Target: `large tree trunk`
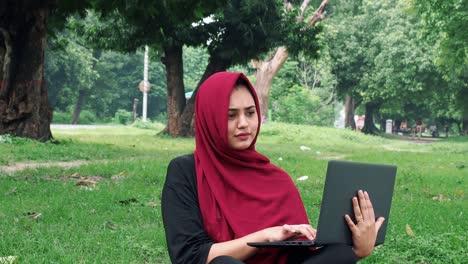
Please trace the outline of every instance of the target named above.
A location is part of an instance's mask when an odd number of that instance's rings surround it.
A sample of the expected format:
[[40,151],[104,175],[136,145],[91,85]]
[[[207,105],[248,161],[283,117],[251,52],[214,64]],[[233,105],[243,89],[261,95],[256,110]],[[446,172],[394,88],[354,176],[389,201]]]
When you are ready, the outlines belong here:
[[46,84],[44,80],[44,54],[46,43],[46,28],[49,9],[47,1],[41,1],[29,6],[21,1],[3,4],[0,13],[0,134],[8,134],[36,139],[42,141],[46,141],[52,138],[50,127],[52,116],[52,108],[49,103]]
[[355,102],[354,98],[350,95],[346,95],[345,102],[345,128],[350,128],[354,130],[356,130],[356,124],[354,119],[355,111]]
[[362,130],[361,131],[366,134],[377,134],[378,129],[377,128],[374,123],[374,116],[375,112],[378,108],[378,105],[374,103],[370,102],[365,104],[365,117],[364,126]]
[[289,55],[287,51],[286,47],[280,47],[275,50],[273,55],[266,61],[253,61],[253,65],[256,70],[254,86],[257,93],[259,99],[262,123],[268,123],[268,102],[271,86],[273,79],[287,59]]
[[203,75],[198,84],[191,97],[188,101],[178,123],[180,132],[179,135],[185,137],[189,137],[194,135],[194,116],[195,100],[198,89],[203,82],[209,77],[216,72],[225,71],[230,63],[231,62],[221,59],[214,55],[211,57]]
[[166,67],[167,91],[167,112],[168,120],[167,126],[164,132],[174,137],[180,136],[180,131],[179,120],[186,104],[184,83],[183,82],[183,71],[182,46],[166,46],[164,49],[164,57],[160,59]]
[[84,104],[85,98],[87,93],[87,89],[80,89],[78,93],[78,97],[76,102],[70,123],[73,124],[77,124],[79,121],[80,114],[82,109],[82,107]]
[[[267,61],[253,61],[253,65],[256,70],[254,86],[258,95],[259,99],[262,121],[262,123],[268,123],[268,102],[271,86],[273,79],[285,62],[289,56],[286,47],[281,46],[277,48]],[[324,10],[329,1],[323,0],[321,4],[314,14],[308,22],[308,26],[312,26],[325,18],[324,14]],[[310,1],[308,0],[304,0],[300,8],[301,12],[300,16],[298,18],[298,22],[303,20],[303,14]],[[287,5],[286,9],[289,10],[291,4],[286,1]]]

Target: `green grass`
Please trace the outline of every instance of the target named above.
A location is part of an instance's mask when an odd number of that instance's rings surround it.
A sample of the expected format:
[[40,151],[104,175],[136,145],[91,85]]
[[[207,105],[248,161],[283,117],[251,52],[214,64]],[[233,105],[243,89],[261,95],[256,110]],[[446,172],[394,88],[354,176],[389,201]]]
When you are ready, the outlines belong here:
[[[8,174],[0,171],[0,256],[18,256],[18,263],[169,263],[160,213],[160,200],[167,164],[173,157],[194,151],[194,139],[174,139],[157,135],[155,130],[121,127],[70,130],[62,129],[53,131],[54,136],[61,144],[42,143],[14,138],[13,144],[0,143],[0,166],[11,165],[20,162],[47,162],[52,166],[24,170]],[[369,136],[346,130],[284,124],[264,125],[256,148],[289,173],[294,180],[303,175],[309,175],[309,180],[296,182],[307,208],[311,223],[317,223],[327,159],[343,159],[356,161],[398,164],[397,180],[385,245],[376,249],[373,255],[362,262],[367,263],[466,263],[468,226],[467,213],[468,138],[451,138],[431,143],[420,143]],[[100,176],[95,188],[90,190],[79,188],[72,176]],[[78,167],[66,168],[54,166],[54,161],[86,161]],[[416,236],[410,237],[405,231],[406,224],[410,226]],[[33,220],[27,213],[41,213],[41,217]],[[303,152],[299,146],[306,146],[311,149]],[[445,198],[441,201],[432,199],[441,195]],[[157,206],[148,206],[151,201]]]

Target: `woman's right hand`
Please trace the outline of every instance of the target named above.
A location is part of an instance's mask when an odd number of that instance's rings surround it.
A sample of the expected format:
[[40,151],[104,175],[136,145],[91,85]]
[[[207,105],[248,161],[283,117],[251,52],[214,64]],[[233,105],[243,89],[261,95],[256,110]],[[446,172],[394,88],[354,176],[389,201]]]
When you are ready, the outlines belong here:
[[280,241],[288,239],[294,237],[306,237],[310,240],[314,240],[317,232],[310,224],[290,225],[286,224],[282,226],[277,226],[269,228],[262,230],[267,241],[270,242]]

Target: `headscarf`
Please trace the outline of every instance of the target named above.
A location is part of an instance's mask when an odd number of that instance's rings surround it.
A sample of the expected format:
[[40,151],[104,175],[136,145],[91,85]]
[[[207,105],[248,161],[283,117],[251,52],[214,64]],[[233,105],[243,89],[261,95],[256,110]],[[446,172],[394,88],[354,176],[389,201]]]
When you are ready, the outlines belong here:
[[[211,76],[202,84],[197,93],[195,107],[195,127],[196,149],[194,153],[196,169],[199,204],[205,230],[215,242],[222,242],[236,239],[266,228],[286,224],[309,224],[306,212],[298,191],[289,175],[278,167],[270,163],[269,159],[255,150],[255,143],[260,129],[261,117],[258,98],[253,87],[243,73],[220,72]],[[255,138],[249,148],[245,150],[235,150],[229,147],[227,135],[228,131],[228,111],[231,92],[239,78],[244,79],[254,99],[259,123]],[[284,263],[287,256],[278,249],[262,249],[255,255],[247,260],[247,263]]]

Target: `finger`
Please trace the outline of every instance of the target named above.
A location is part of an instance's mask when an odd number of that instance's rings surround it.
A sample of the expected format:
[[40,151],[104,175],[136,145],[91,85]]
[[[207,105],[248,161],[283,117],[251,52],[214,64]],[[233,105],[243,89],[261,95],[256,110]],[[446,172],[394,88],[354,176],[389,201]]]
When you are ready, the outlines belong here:
[[314,239],[316,234],[316,230],[313,228],[311,227],[313,226],[306,224],[302,224],[304,225],[301,225],[306,231],[308,235],[307,236],[310,240]]
[[296,231],[294,227],[290,225],[286,224],[283,225],[283,230],[287,232],[288,233],[295,233]]
[[316,236],[317,230],[311,226],[309,225],[308,225],[311,230],[311,234],[312,232],[314,239]]
[[366,202],[364,194],[362,190],[359,190],[358,193],[359,202],[359,206],[361,211],[362,220],[366,220],[368,216],[367,213],[367,209]]
[[315,235],[314,235],[312,227],[309,225],[302,225],[301,224],[300,229],[303,235],[305,235],[308,239],[313,240],[315,237]]
[[357,228],[353,221],[352,220],[349,215],[346,214],[344,217],[345,217],[345,221],[347,222],[348,226],[352,233],[354,233]]
[[376,222],[375,224],[376,232],[377,234],[378,232],[385,220],[383,217],[379,217]]
[[364,194],[366,199],[369,219],[375,220],[375,214],[373,206],[369,195],[367,191],[365,191]]
[[359,206],[358,199],[355,197],[353,197],[352,200],[353,207],[355,218],[357,223],[361,222],[363,219],[361,212],[361,210]]

